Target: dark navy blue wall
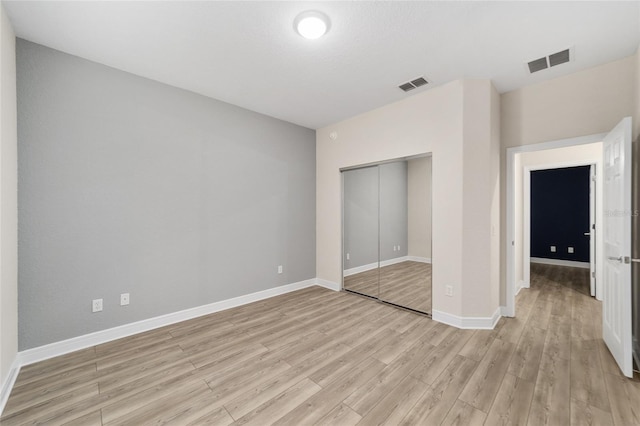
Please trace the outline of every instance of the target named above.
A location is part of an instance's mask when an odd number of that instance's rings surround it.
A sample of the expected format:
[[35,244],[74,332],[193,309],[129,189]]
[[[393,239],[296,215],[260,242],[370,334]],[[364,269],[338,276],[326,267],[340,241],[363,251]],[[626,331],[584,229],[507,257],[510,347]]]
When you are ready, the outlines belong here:
[[[531,171],[531,241],[530,256],[535,257],[589,262],[589,237],[583,234],[589,230],[589,188],[590,166],[535,171]],[[567,247],[574,247],[574,254],[568,253]],[[556,252],[552,253],[549,249],[552,245],[556,246]]]

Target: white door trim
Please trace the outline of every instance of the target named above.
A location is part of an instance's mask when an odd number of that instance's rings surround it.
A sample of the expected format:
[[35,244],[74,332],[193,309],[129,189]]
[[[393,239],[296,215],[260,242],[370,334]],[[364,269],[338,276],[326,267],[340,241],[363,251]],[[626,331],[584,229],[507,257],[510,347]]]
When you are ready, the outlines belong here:
[[522,223],[523,229],[523,288],[530,288],[530,224],[531,216],[530,212],[531,206],[530,200],[531,194],[531,170],[539,170],[532,167],[524,167],[523,186],[523,219]]
[[[598,170],[597,165],[591,165],[589,179],[589,227],[588,231],[589,239],[589,250],[590,254],[589,258],[590,280],[590,295],[602,301],[602,287],[599,293],[600,297],[598,298],[597,286],[598,284],[596,276],[597,255],[598,251],[597,242],[599,237],[596,233],[596,225],[598,221],[597,211],[598,203],[597,197],[603,197],[597,189],[598,183],[598,175],[602,173],[602,166],[597,174]],[[603,179],[599,182],[604,182]]]
[[532,152],[587,144],[601,142],[606,134],[603,133],[594,135],[584,136],[541,143],[509,148],[506,151],[507,156],[506,195],[506,217],[507,226],[505,243],[507,264],[506,279],[506,302],[503,310],[504,316],[515,316],[515,292],[516,288],[515,275],[515,254],[513,244],[515,240],[515,187],[514,183],[515,177],[515,169],[514,164],[516,155],[525,152]]

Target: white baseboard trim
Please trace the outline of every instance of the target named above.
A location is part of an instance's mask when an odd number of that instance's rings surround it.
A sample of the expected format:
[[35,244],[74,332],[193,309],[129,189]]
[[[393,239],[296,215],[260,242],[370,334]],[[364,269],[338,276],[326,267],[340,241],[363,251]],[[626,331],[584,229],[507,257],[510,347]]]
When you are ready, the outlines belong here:
[[323,280],[321,284],[316,278],[277,287],[209,304],[172,313],[84,335],[23,351],[18,354],[21,365],[27,365],[72,352],[118,339],[172,324],[232,308],[276,296],[316,285],[320,285],[335,290],[335,283]]
[[21,366],[19,354],[17,354],[9,370],[6,380],[2,384],[0,391],[0,416],[1,416],[16,380],[20,370]]
[[521,281],[518,281],[516,286],[515,287],[514,296],[517,296],[522,289],[525,288],[529,288],[529,284],[524,281],[520,280]]
[[383,261],[368,264],[344,270],[344,277],[371,270],[376,269],[379,267],[383,267],[407,261],[412,261],[424,263],[431,263],[431,258],[426,258],[414,256],[403,256]]
[[359,273],[364,272],[378,268],[378,262],[373,262],[375,263],[372,263],[356,267],[344,270],[343,274],[345,277]]
[[440,311],[433,310],[432,315],[432,319],[436,321],[462,329],[493,329],[497,323],[501,316],[501,308],[498,306],[491,317],[462,317]]
[[383,267],[392,265],[404,262],[408,260],[408,256],[403,256],[399,257],[383,261],[380,261],[380,267]]
[[432,264],[431,258],[422,257],[414,256],[403,256],[401,257],[379,262],[381,267],[382,267],[400,263],[408,261],[412,261],[421,263],[425,263]]
[[407,256],[407,260],[422,263],[432,264],[432,259],[430,258],[414,256]]
[[590,269],[590,263],[588,262],[575,261],[555,259],[540,258],[534,257],[530,257],[530,263],[537,263],[542,264],[564,266],[581,268]]
[[510,311],[507,306],[501,306],[499,307],[500,311],[500,315],[504,317],[512,317],[514,316]]
[[340,291],[342,288],[341,284],[319,278],[316,278],[316,285],[335,291]]

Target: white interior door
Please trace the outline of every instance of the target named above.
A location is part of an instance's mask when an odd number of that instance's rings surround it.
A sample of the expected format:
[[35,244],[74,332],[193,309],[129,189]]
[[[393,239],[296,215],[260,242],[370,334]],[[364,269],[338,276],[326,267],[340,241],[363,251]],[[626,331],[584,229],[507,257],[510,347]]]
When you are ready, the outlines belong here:
[[603,204],[604,208],[604,223],[603,236],[605,261],[603,271],[604,290],[603,305],[603,338],[624,375],[631,378],[633,374],[632,367],[631,269],[630,261],[631,245],[631,117],[626,117],[603,140],[604,178]]
[[594,298],[596,295],[596,289],[595,266],[596,262],[595,255],[596,257],[595,246],[596,237],[595,230],[595,213],[596,209],[595,204],[595,190],[596,186],[595,165],[590,165],[590,185],[589,208],[589,228],[588,232],[585,232],[585,236],[589,236],[589,252],[590,274],[590,293]]

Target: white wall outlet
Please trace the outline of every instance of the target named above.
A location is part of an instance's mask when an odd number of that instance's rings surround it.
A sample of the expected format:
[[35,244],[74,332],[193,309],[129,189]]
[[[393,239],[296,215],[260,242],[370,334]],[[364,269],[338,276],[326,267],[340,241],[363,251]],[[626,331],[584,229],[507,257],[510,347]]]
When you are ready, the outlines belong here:
[[568,253],[574,253],[574,248],[572,247],[568,247]]
[[122,306],[129,305],[130,301],[130,297],[129,293],[122,293],[120,296],[120,305]]
[[397,248],[398,251],[402,250],[401,249],[400,245],[398,245]]
[[279,265],[277,271],[278,269],[278,274],[282,274],[283,272],[283,266],[281,265]]
[[103,299],[96,299],[92,300],[92,312],[99,312],[103,310]]
[[346,256],[346,260],[350,260],[350,253],[347,253]]
[[451,297],[453,296],[453,287],[451,285],[447,285],[445,289],[445,295]]
[[556,252],[556,246],[550,246],[550,251],[554,253]]

